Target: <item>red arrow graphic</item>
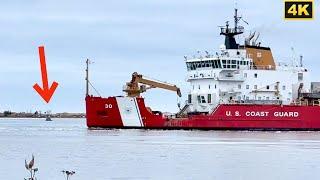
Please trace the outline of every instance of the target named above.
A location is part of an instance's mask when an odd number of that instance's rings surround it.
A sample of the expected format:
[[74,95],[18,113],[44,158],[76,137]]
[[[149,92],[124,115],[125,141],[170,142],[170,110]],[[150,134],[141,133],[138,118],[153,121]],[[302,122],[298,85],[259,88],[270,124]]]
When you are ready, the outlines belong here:
[[48,80],[46,65],[45,55],[44,46],[41,46],[37,49],[39,49],[40,65],[41,69],[42,81],[43,88],[41,88],[36,82],[33,87],[44,100],[45,100],[48,104],[50,100],[55,91],[58,86],[58,83],[54,81],[49,89]]

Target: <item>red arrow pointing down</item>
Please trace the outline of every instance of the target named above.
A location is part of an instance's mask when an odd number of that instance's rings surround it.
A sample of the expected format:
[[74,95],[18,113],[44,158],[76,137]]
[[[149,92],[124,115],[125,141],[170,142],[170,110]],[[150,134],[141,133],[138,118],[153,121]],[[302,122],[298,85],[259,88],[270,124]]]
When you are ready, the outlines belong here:
[[48,80],[46,65],[45,55],[44,46],[41,46],[38,48],[39,50],[40,63],[43,87],[41,88],[36,82],[33,87],[42,98],[43,98],[48,104],[50,100],[55,91],[58,86],[58,83],[54,81],[49,89]]

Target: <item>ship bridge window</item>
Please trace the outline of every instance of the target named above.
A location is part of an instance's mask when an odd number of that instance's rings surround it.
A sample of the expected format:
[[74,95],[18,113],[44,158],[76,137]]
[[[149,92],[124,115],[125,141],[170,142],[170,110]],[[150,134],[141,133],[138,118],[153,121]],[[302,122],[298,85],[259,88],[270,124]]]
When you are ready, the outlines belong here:
[[222,60],[223,69],[224,68],[228,67],[226,65],[226,60]]
[[188,71],[189,70],[196,70],[198,68],[213,68],[213,69],[217,68],[221,68],[221,65],[220,60],[207,60],[209,61],[194,62],[190,62],[186,63]]
[[302,81],[303,79],[303,73],[298,73],[298,81]]
[[208,101],[207,99],[208,103],[211,103],[211,94],[208,94]]
[[196,68],[196,64],[192,62],[188,62],[187,64],[186,62],[187,68],[187,70],[195,70]]
[[191,103],[192,102],[192,98],[191,94],[188,94],[188,103]]
[[206,67],[206,62],[201,62],[201,67]]
[[220,60],[215,60],[217,64],[218,68],[222,68],[222,66]]
[[216,60],[212,61],[210,62],[212,62],[212,66],[213,68],[217,68]]

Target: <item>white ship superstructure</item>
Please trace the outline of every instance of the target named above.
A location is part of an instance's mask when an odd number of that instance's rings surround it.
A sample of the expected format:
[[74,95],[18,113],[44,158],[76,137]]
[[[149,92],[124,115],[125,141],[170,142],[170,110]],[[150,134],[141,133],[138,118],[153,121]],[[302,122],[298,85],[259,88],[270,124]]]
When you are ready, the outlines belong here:
[[237,16],[237,10],[235,10],[235,28],[230,28],[228,22],[225,27],[222,27],[220,34],[225,36],[225,44],[221,45],[219,51],[213,55],[207,52],[202,55],[199,54],[191,58],[185,57],[187,68],[187,80],[190,84],[190,89],[186,106],[182,109],[183,113],[211,113],[218,104],[237,103],[272,104],[288,104],[295,103],[298,98],[298,94],[304,92],[310,92],[310,83],[307,69],[303,67],[302,62],[296,62],[296,59],[291,60],[291,63],[276,63],[269,47],[262,47],[261,44],[256,42],[259,35],[251,34],[245,41],[244,45],[240,45],[236,43],[234,36],[244,33],[244,27],[236,25],[241,18]]

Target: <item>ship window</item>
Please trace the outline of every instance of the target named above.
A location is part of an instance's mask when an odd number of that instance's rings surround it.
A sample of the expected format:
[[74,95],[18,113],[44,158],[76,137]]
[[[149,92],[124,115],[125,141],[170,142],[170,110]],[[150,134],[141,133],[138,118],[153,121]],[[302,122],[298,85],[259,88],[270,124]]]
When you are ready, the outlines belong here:
[[244,73],[244,77],[246,78],[247,77],[247,73]]
[[210,65],[209,61],[206,61],[206,67],[210,67]]
[[199,94],[197,97],[198,103],[201,103],[201,99]]
[[230,65],[227,65],[227,68],[230,68]]
[[201,67],[206,67],[206,63],[205,62],[201,62]]
[[266,100],[269,100],[271,98],[267,97],[266,96]]
[[187,70],[190,70],[190,63],[186,63],[187,67]]
[[236,65],[232,65],[231,68],[236,68]]
[[238,89],[241,89],[241,84],[238,84]]
[[298,73],[298,81],[302,81],[303,79],[303,73]]
[[215,83],[215,85],[215,90],[217,87]]
[[286,90],[286,86],[282,86],[282,90]]
[[257,78],[257,73],[256,74],[255,72],[254,77]]
[[231,61],[229,60],[227,60],[227,64],[230,64]]
[[269,85],[268,86],[267,84],[266,89],[269,90]]
[[222,60],[223,68],[226,68],[226,60]]
[[238,62],[236,60],[232,60],[232,64],[236,64]]
[[218,68],[221,68],[222,67],[221,64],[220,60],[217,60]]
[[200,85],[199,84],[198,89],[200,89]]
[[246,89],[249,89],[249,85],[246,85]]
[[212,63],[210,63],[212,67],[213,68],[217,68],[216,61],[209,61]]
[[257,52],[257,57],[259,58],[263,57],[262,56],[261,52]]
[[254,89],[257,89],[257,85],[254,85]]
[[208,103],[211,103],[211,94],[208,94],[208,101],[207,99]]
[[201,96],[201,103],[206,103],[205,98],[204,96]]
[[192,97],[191,94],[188,94],[188,103],[191,103],[192,102],[192,98],[191,100]]
[[208,88],[210,89],[211,87],[209,84]]

